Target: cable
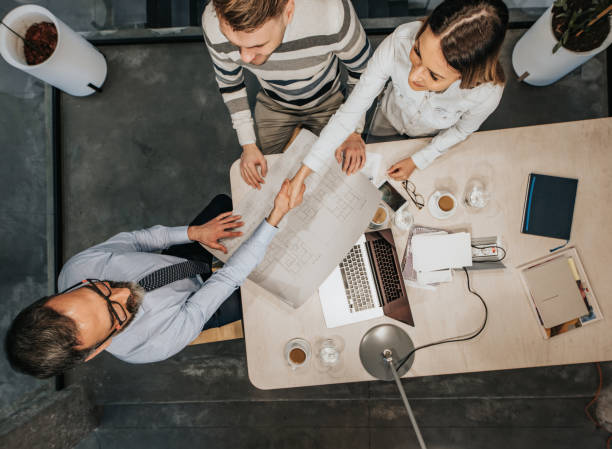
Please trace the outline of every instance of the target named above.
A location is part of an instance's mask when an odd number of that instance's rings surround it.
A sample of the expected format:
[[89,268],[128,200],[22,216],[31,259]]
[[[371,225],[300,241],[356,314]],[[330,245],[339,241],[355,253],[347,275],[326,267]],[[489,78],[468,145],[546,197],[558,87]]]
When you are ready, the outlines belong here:
[[597,428],[601,427],[601,424],[597,420],[597,419],[592,416],[589,409],[598,399],[602,389],[603,383],[603,377],[601,367],[599,362],[596,362],[596,366],[598,371],[599,379],[599,384],[596,392],[593,398],[585,407],[585,413],[588,419],[594,423]]
[[441,340],[420,346],[415,348],[411,351],[401,360],[396,368],[399,372],[401,368],[412,355],[419,350],[430,347],[446,343],[467,341],[475,338],[482,333],[487,323],[488,317],[488,308],[484,300],[481,295],[471,289],[470,280],[467,269],[464,266],[463,269],[466,275],[468,291],[478,297],[484,306],[485,316],[482,325],[477,331],[464,335]]

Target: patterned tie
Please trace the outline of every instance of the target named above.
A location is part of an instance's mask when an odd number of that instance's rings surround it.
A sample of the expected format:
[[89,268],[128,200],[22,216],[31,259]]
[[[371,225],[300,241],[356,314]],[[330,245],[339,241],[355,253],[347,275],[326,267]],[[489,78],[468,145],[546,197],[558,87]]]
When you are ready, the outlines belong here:
[[210,274],[211,272],[209,264],[200,261],[186,260],[186,261],[171,265],[157,270],[147,275],[138,282],[147,292],[164,286],[179,280],[199,275]]

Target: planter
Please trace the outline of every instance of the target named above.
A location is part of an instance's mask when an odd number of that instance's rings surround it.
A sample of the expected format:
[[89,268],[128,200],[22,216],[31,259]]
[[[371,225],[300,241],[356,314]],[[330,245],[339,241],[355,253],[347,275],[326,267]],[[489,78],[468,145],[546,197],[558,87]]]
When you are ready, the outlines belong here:
[[0,54],[11,65],[74,96],[87,96],[97,91],[87,84],[100,88],[105,80],[107,72],[106,60],[101,53],[81,36],[75,32],[46,9],[42,7],[33,5],[25,5],[16,8],[4,17],[3,22],[20,35],[25,36],[27,30],[32,24],[40,22],[50,22],[54,24],[58,35],[56,48],[49,58],[36,65],[28,65],[25,58],[23,41],[12,33],[5,27],[0,25]]
[[612,31],[600,46],[592,50],[584,52],[575,52],[562,47],[555,53],[552,53],[553,47],[557,44],[557,40],[553,33],[552,26],[552,5],[518,41],[514,48],[512,56],[512,63],[516,74],[520,77],[528,71],[529,75],[522,80],[530,85],[541,86],[552,84],[600,52],[606,49],[612,42]]

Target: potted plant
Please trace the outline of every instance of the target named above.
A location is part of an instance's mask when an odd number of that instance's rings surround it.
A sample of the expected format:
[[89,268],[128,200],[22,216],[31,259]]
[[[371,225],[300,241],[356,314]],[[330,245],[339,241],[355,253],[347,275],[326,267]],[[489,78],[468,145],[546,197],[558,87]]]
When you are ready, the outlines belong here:
[[9,64],[54,86],[69,94],[77,96],[85,96],[99,91],[106,78],[107,67],[105,58],[97,49],[46,9],[35,5],[24,5],[14,9],[2,19],[0,26],[0,53]]
[[609,0],[556,0],[521,38],[514,47],[512,58],[513,67],[520,80],[536,86],[550,85],[600,52],[606,49],[612,42],[611,24],[612,20],[611,16],[612,6]]

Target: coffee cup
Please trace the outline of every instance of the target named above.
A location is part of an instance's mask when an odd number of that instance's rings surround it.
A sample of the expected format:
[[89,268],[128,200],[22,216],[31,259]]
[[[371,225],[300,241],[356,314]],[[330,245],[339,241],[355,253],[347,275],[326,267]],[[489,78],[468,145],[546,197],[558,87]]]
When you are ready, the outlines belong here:
[[457,201],[454,195],[447,191],[436,191],[431,196],[428,203],[428,207],[433,216],[440,219],[447,218],[455,214],[457,206]]
[[370,222],[370,229],[377,229],[386,226],[389,220],[389,211],[386,206],[383,202],[380,202],[375,212],[375,213]]
[[285,347],[285,358],[290,367],[294,370],[306,365],[309,361],[311,356],[311,351],[310,344],[306,340],[299,338],[295,338],[288,342]]

